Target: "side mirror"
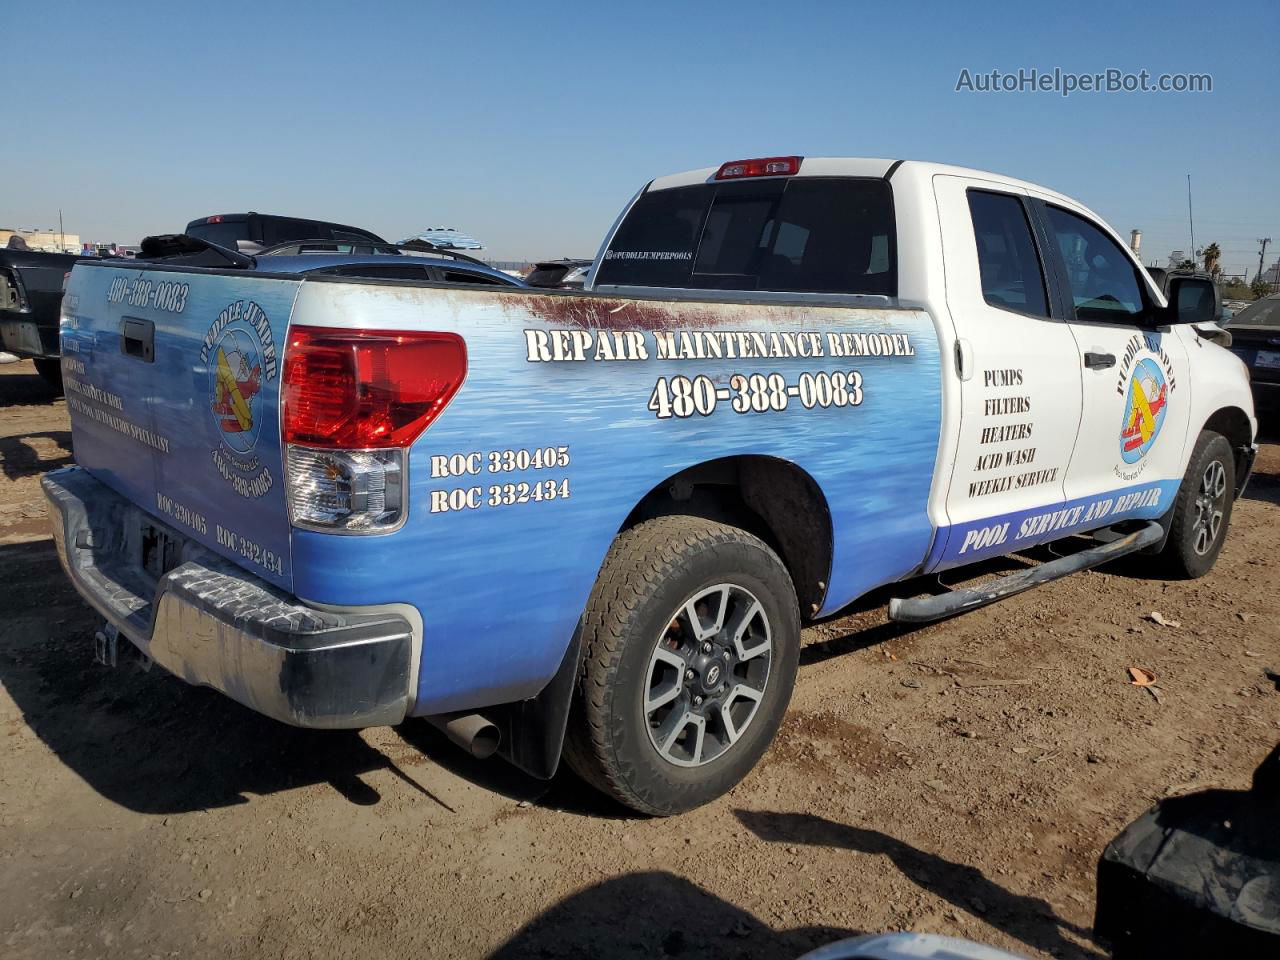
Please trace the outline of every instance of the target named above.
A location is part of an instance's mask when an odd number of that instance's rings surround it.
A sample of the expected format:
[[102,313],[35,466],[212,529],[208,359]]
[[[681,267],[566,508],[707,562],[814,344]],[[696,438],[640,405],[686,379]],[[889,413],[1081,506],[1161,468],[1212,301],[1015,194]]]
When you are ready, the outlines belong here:
[[1168,297],[1170,313],[1170,322],[1177,324],[1215,323],[1220,310],[1219,296],[1216,285],[1210,279],[1198,277],[1177,277],[1171,280]]

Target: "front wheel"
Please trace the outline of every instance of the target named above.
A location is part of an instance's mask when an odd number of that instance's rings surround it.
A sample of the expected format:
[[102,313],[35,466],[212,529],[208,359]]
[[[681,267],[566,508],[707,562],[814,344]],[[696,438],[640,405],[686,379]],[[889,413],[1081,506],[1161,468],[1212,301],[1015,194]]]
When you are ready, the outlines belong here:
[[772,741],[789,702],[797,669],[799,649],[799,610],[792,581],[777,554],[762,540],[738,528],[696,517],[678,516],[653,519],[619,535],[606,557],[583,618],[584,657],[565,749],[566,762],[585,780],[634,810],[653,815],[671,815],[704,804],[730,790],[752,769]]
[[1212,568],[1224,543],[1230,520],[1235,492],[1235,464],[1233,450],[1225,437],[1213,431],[1203,431],[1198,438],[1173,508],[1169,536],[1162,554],[1168,572],[1175,577],[1196,578],[1203,576]]

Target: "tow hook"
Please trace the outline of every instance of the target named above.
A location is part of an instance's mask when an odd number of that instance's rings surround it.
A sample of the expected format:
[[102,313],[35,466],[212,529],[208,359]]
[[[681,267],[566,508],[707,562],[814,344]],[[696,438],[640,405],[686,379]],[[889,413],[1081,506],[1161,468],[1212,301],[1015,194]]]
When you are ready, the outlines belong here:
[[119,629],[109,623],[104,623],[103,627],[94,633],[94,661],[106,667],[115,668],[118,662],[118,649]]

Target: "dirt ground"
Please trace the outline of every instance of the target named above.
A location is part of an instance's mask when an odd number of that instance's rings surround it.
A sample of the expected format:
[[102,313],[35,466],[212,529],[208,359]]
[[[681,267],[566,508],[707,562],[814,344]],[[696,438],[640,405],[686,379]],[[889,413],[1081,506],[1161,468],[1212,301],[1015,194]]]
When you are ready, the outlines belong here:
[[[1082,574],[943,624],[907,630],[886,623],[880,597],[848,616],[808,628],[796,695],[780,737],[755,773],[724,799],[672,821],[637,819],[591,794],[565,771],[549,784],[525,778],[497,760],[473,762],[420,722],[351,734],[292,730],[132,661],[110,672],[90,660],[95,618],[64,580],[48,532],[38,476],[72,460],[67,412],[24,363],[0,367],[0,953],[13,960],[62,956],[286,958],[353,956],[465,957],[790,958],[829,940],[869,931],[908,929],[961,935],[1035,958],[1105,956],[1090,939],[1096,859],[1109,839],[1161,796],[1211,786],[1246,788],[1252,769],[1280,738],[1280,694],[1263,669],[1280,666],[1280,445],[1267,444],[1215,572],[1191,583],[1143,579],[1142,563]],[[1126,683],[1131,664],[1154,671],[1160,694]],[[1153,610],[1178,626],[1154,624]]]

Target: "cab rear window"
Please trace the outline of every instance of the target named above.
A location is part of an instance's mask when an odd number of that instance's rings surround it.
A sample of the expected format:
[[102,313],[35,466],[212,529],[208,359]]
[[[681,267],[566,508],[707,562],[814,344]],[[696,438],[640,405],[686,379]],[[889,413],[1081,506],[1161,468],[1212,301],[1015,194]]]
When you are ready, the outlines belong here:
[[605,285],[768,291],[896,295],[895,229],[891,189],[885,180],[856,178],[773,178],[762,180],[689,186],[644,193],[634,204],[605,253],[596,282]]

